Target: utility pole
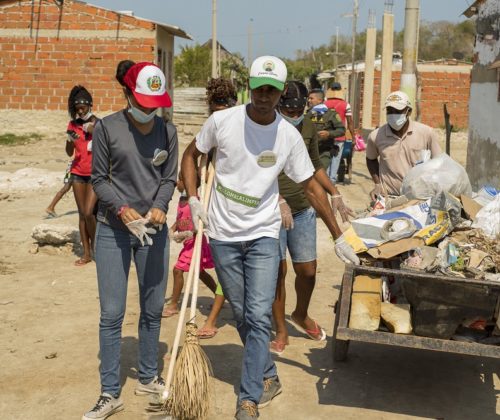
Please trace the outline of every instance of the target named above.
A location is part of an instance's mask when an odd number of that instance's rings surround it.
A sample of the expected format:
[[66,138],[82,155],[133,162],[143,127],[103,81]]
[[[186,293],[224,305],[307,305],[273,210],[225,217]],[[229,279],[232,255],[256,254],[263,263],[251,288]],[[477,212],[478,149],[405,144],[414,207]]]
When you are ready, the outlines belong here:
[[212,0],[212,52],[212,67],[211,74],[212,78],[216,78],[218,77],[217,54],[217,44],[216,21],[216,0]]
[[352,43],[351,58],[352,62],[351,73],[351,83],[349,97],[349,101],[353,110],[355,109],[355,52],[357,25],[357,20],[359,8],[359,0],[353,0],[354,4],[353,6],[352,27]]
[[393,42],[394,32],[394,15],[392,14],[393,0],[385,0],[385,8],[383,18],[383,37],[382,54],[381,71],[380,94],[379,125],[385,124],[386,120],[386,113],[384,108],[386,99],[391,91],[392,85]]
[[340,27],[336,26],[336,42],[334,60],[335,79],[336,81],[337,79],[337,73],[338,63],[338,59],[339,51],[338,53],[339,39],[339,28]]
[[370,9],[369,13],[367,33],[365,55],[365,70],[364,74],[363,97],[362,128],[368,129],[372,129],[372,108],[374,84],[374,64],[376,52],[376,31],[375,12]]
[[408,95],[414,109],[416,109],[416,94],[417,84],[416,71],[418,51],[419,8],[419,0],[406,0],[405,16],[403,58],[400,85],[400,90],[404,92]]
[[254,19],[250,18],[248,26],[248,43],[247,60],[247,64],[249,69],[249,71],[252,63],[252,24],[253,20]]

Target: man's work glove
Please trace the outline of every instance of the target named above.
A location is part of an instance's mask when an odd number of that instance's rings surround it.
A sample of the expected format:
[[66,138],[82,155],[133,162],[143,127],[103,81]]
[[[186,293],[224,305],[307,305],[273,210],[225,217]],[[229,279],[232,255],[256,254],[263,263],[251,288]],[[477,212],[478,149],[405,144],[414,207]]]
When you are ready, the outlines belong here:
[[193,232],[191,231],[183,231],[179,232],[172,232],[170,236],[171,236],[173,240],[177,243],[181,243],[188,239],[189,239],[193,237]]
[[157,231],[151,227],[147,227],[147,224],[149,224],[149,220],[145,218],[137,219],[130,222],[126,224],[126,226],[132,234],[138,238],[142,246],[145,246],[145,242],[148,245],[152,245],[154,240],[148,235],[157,233]]
[[374,201],[376,201],[378,195],[382,196],[386,195],[385,194],[383,187],[381,183],[377,184],[375,184],[373,189],[374,190],[370,191],[370,198]]
[[354,217],[356,216],[352,209],[346,206],[342,199],[342,197],[339,193],[338,195],[333,195],[331,198],[331,204],[335,217],[338,211],[341,217],[343,223],[344,222],[348,222],[349,220],[349,216]]
[[192,220],[194,225],[195,231],[197,231],[198,223],[199,219],[203,222],[204,226],[208,226],[208,219],[207,214],[203,208],[202,204],[197,197],[191,196],[188,201],[191,213]]
[[337,255],[344,263],[349,264],[354,264],[359,265],[360,261],[350,244],[346,242],[342,234],[335,242],[335,251]]
[[155,208],[151,208],[146,215],[145,218],[149,220],[149,221],[158,231],[162,231],[163,227],[163,226],[166,222],[166,214],[161,209]]
[[293,229],[294,225],[293,215],[292,217],[291,209],[287,203],[286,200],[283,199],[279,201],[279,204],[282,221],[282,226],[287,230]]

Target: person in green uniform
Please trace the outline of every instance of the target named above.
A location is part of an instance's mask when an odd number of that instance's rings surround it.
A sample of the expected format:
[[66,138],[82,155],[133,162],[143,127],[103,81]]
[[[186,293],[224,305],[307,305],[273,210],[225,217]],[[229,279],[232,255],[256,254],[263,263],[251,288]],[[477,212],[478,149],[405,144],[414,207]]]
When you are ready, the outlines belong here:
[[339,149],[335,144],[335,139],[344,136],[346,130],[338,113],[333,109],[329,109],[324,103],[325,98],[324,93],[321,89],[314,89],[309,92],[308,101],[309,109],[308,114],[311,120],[314,124],[318,135],[318,145],[321,164],[327,171],[333,156],[339,153]]

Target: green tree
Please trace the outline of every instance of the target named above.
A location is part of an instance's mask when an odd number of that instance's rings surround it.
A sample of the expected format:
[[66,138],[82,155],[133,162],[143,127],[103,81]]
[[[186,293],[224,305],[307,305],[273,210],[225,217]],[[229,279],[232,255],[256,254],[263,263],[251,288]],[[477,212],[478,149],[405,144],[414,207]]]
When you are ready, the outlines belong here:
[[211,60],[210,49],[197,44],[195,46],[189,47],[182,47],[180,54],[176,56],[174,60],[175,78],[177,85],[183,85],[205,87],[211,73]]

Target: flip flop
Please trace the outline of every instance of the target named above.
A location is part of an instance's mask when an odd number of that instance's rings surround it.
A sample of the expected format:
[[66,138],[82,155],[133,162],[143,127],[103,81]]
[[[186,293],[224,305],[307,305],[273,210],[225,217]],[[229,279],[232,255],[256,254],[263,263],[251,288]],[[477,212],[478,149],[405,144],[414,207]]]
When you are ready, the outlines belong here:
[[292,316],[290,317],[295,326],[301,331],[305,333],[308,337],[315,341],[319,341],[320,342],[325,340],[326,338],[326,331],[322,328],[319,325],[316,321],[314,321],[315,327],[314,329],[306,329],[302,327]]
[[274,340],[270,342],[270,346],[269,348],[270,352],[279,356],[281,356],[282,355],[284,351],[286,346],[289,343],[285,342],[276,340]]
[[212,338],[217,334],[218,330],[217,328],[212,329],[210,328],[204,328],[204,327],[197,331],[198,338],[203,339],[208,339]]
[[47,217],[53,218],[57,218],[58,216],[56,212],[48,209],[46,209],[45,212],[47,213]]
[[179,310],[177,309],[173,309],[165,308],[162,313],[162,317],[166,318],[174,316],[178,314],[179,312]]
[[87,260],[87,259],[80,258],[74,262],[74,265],[77,266],[83,266],[91,262],[92,261],[91,259]]

